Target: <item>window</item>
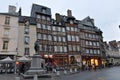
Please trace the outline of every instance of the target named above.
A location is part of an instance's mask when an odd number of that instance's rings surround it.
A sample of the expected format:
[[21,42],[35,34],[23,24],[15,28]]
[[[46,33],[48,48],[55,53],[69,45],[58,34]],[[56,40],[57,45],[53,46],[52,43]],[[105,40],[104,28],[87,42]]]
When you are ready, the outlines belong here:
[[94,54],[98,53],[96,52],[98,51],[94,50]]
[[93,42],[89,41],[89,45],[92,45],[92,43]]
[[77,35],[76,37],[76,41],[79,41],[79,37]]
[[58,40],[59,41],[61,41],[61,37],[59,35]]
[[4,31],[4,36],[8,36],[9,35],[9,31],[10,30],[6,29]]
[[42,34],[38,33],[37,35],[37,39],[42,39]]
[[73,24],[73,20],[70,20],[70,24]]
[[46,40],[47,38],[46,34],[43,34],[43,40]]
[[10,23],[10,17],[6,17],[5,20],[5,24],[9,25]]
[[71,41],[71,36],[69,35],[67,35],[68,41]]
[[92,34],[89,34],[89,38],[92,38]]
[[96,46],[96,42],[93,42],[93,46]]
[[66,38],[64,36],[63,38],[63,42],[66,42]]
[[37,18],[41,18],[41,16],[39,15],[37,15]]
[[57,52],[57,46],[54,46],[54,51]]
[[70,31],[70,27],[66,27],[67,30]]
[[100,50],[97,50],[98,54],[100,54]]
[[88,33],[85,33],[85,37],[88,37]]
[[72,41],[75,41],[75,37],[76,36],[72,35]]
[[86,49],[86,53],[89,53],[89,49]]
[[63,52],[62,47],[63,46],[59,46],[60,48],[60,52]]
[[77,51],[80,51],[80,46],[77,46]]
[[27,27],[26,26],[24,30],[25,34],[29,34],[29,28]]
[[86,45],[89,45],[88,41],[86,41]]
[[75,28],[75,32],[77,32],[77,28]]
[[28,28],[29,24],[29,21],[26,21],[25,23],[25,27],[26,25]]
[[69,51],[72,51],[72,47],[73,46],[69,45],[68,46]]
[[51,28],[48,24],[47,29],[50,30],[51,30]]
[[59,27],[58,26],[58,31],[61,32],[61,28]]
[[67,47],[65,45],[63,49],[64,49],[64,52],[67,52]]
[[54,36],[54,41],[57,41],[57,36]]
[[42,45],[39,45],[40,49],[41,52],[42,50]]
[[30,55],[29,52],[29,48],[25,48],[25,54],[23,55]]
[[99,46],[99,42],[97,42],[97,46]]
[[42,11],[42,13],[46,13],[46,9],[43,8]]
[[29,37],[27,36],[25,36],[25,44],[29,44]]
[[76,46],[74,45],[75,46],[71,46],[73,47],[73,51],[76,51]]
[[48,45],[44,45],[44,51],[47,51],[48,49]]
[[75,28],[71,27],[71,31],[74,31],[74,29]]
[[57,31],[56,30],[55,26],[52,27],[53,31]]
[[48,35],[48,39],[51,40],[52,40],[52,36],[50,35]]
[[90,51],[91,55],[93,52],[93,50],[91,48]]
[[42,28],[45,29],[46,29],[46,25],[42,24]]
[[3,49],[7,50],[8,48],[8,41],[3,41]]
[[47,18],[44,16],[42,16],[42,19],[45,20]]
[[50,21],[50,17],[47,17],[47,20]]
[[41,24],[37,23],[37,28],[42,28]]
[[62,32],[65,32],[65,28],[62,28]]

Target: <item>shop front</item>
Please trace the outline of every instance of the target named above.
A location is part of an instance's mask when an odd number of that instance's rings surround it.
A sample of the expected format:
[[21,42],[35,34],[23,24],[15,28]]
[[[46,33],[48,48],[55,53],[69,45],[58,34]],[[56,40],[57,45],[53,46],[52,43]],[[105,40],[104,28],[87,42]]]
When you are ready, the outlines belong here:
[[93,64],[97,66],[98,67],[102,65],[102,62],[101,57],[97,56],[82,56],[82,64],[85,65],[85,64],[88,65],[93,65]]
[[64,54],[54,54],[53,57],[55,63],[60,67],[64,67],[68,65],[69,64],[68,55]]

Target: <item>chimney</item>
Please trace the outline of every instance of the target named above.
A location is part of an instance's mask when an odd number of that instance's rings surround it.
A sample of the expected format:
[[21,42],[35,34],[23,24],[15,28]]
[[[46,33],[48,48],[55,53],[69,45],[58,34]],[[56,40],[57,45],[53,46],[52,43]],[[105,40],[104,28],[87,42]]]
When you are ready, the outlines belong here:
[[12,14],[16,13],[16,7],[11,5],[9,5],[9,13],[13,13]]
[[60,22],[60,14],[58,13],[56,13],[56,21],[59,22]]
[[67,12],[67,16],[72,16],[72,11],[68,9]]
[[20,17],[21,15],[21,7],[20,6],[18,13]]
[[91,19],[91,20],[94,25],[94,19]]

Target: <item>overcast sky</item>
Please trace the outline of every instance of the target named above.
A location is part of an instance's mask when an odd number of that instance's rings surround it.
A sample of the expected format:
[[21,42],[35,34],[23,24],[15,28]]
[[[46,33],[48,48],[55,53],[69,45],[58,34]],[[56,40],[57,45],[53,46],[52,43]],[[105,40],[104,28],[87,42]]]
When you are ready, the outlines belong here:
[[118,26],[120,25],[120,0],[1,0],[0,5],[0,12],[7,12],[8,10],[8,5],[13,5],[17,7],[17,12],[20,6],[22,7],[22,15],[30,16],[28,15],[30,15],[30,11],[33,3],[43,5],[48,7],[51,8],[52,14],[53,19],[55,15],[55,13],[59,13],[63,15],[65,15],[68,13],[66,12],[68,9],[72,10],[72,15],[77,18],[75,19],[81,20],[88,16],[89,16],[95,20],[95,25],[103,31],[103,33],[104,41],[108,41],[115,40],[120,41],[120,30]]

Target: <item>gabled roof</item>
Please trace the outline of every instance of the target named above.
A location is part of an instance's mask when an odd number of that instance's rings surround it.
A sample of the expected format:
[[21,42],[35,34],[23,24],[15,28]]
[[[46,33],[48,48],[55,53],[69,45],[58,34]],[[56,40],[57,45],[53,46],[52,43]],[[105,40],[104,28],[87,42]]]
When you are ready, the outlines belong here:
[[89,16],[87,17],[82,20],[81,21],[82,24],[93,27],[94,26],[95,26],[91,18]]

